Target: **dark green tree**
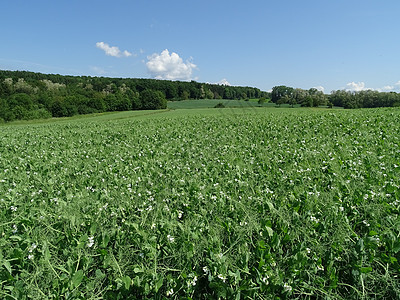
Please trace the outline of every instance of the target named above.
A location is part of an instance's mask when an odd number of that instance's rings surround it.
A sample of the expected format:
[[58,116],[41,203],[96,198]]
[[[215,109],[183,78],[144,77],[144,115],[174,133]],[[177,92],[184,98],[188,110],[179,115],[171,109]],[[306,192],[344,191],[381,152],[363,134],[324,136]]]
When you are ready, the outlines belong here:
[[162,92],[149,89],[145,90],[140,93],[140,98],[142,105],[141,109],[147,110],[160,109],[166,109],[167,107],[167,101],[164,94]]
[[[273,87],[271,94],[271,101],[275,103],[277,103],[277,101],[286,96],[288,97],[292,97],[294,90],[292,87],[283,86],[283,85],[281,86],[277,86]],[[285,103],[287,103],[286,101]]]

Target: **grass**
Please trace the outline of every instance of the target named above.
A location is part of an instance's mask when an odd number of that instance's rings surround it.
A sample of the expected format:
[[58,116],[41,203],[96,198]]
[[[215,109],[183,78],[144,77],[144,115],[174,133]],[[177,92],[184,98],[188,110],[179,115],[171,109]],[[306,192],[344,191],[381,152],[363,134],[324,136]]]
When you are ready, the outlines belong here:
[[181,109],[152,112],[125,112],[43,122],[1,125],[0,137],[0,294],[2,299],[161,299],[166,298],[199,299],[222,298],[231,299],[310,298],[333,299],[395,299],[400,297],[399,271],[400,247],[400,157],[398,127],[400,123],[400,110],[394,109],[338,110],[320,109],[228,108]]

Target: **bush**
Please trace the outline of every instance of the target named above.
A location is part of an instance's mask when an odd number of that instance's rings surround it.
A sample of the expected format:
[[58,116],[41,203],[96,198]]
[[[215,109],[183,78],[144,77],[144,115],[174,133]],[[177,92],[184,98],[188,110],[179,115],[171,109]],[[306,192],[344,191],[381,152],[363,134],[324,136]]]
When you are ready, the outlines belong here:
[[267,98],[263,97],[259,99],[258,102],[259,105],[263,105],[266,101],[266,99]]
[[30,112],[28,115],[29,119],[48,119],[52,117],[52,114],[47,110],[43,108],[41,108]]

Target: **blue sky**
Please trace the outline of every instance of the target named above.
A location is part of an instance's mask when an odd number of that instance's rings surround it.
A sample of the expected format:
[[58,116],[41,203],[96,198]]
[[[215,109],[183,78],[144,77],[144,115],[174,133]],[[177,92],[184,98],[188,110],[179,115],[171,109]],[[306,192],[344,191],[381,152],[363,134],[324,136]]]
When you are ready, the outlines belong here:
[[17,70],[74,75],[191,80],[214,83],[228,82],[232,85],[253,86],[266,91],[277,85],[285,85],[302,88],[318,87],[328,93],[333,90],[342,89],[358,90],[371,89],[400,92],[400,40],[398,34],[400,27],[400,1],[396,0],[283,0],[279,1],[259,0],[236,1],[200,0],[153,0],[141,1],[115,0],[111,1],[95,0],[54,0],[50,1],[2,0],[1,7],[0,69]]

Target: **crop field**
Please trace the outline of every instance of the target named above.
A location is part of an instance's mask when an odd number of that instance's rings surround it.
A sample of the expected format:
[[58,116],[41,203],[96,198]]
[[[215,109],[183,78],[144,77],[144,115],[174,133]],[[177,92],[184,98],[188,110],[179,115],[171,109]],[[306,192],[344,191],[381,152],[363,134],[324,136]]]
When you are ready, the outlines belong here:
[[[268,103],[258,104],[258,99],[249,99],[248,101],[242,100],[210,99],[200,99],[198,100],[190,100],[172,101],[168,102],[168,108],[173,109],[188,109],[207,108],[211,108],[215,107],[218,103],[222,103],[225,107],[229,107],[248,108],[261,106],[264,107],[273,107],[277,105],[274,103]],[[287,104],[283,106],[288,106]]]
[[156,113],[132,112],[27,124],[0,125],[0,299],[333,299],[400,299],[400,109],[339,110],[321,109],[226,108],[222,109],[166,111]]

